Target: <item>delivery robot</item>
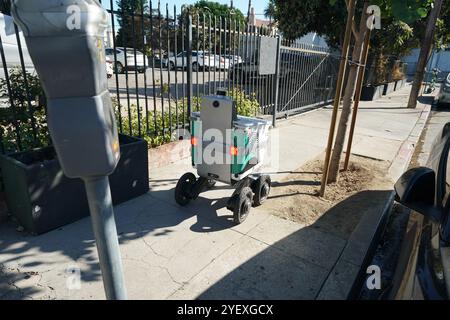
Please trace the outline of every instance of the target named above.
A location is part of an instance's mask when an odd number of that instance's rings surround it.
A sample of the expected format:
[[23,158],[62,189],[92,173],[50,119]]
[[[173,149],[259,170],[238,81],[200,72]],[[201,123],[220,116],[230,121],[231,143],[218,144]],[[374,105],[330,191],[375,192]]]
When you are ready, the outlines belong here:
[[214,186],[217,181],[230,185],[236,189],[228,201],[226,208],[233,212],[233,219],[236,224],[242,223],[247,217],[252,206],[259,206],[267,199],[271,188],[271,177],[260,173],[267,150],[269,131],[271,125],[270,121],[237,115],[236,102],[230,97],[226,96],[226,91],[218,91],[217,95],[202,97],[201,112],[192,112],[191,117],[191,147],[192,165],[197,171],[199,179],[192,173],[186,173],[179,180],[175,189],[175,200],[180,206],[185,206],[192,200],[197,199],[201,192]]

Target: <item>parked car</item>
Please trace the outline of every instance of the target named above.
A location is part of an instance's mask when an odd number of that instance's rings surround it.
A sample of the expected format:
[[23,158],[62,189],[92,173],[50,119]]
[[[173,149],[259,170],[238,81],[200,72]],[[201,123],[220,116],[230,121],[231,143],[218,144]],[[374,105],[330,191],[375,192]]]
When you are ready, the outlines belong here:
[[[19,52],[19,48],[15,31],[14,26],[13,20],[11,16],[0,14],[0,34],[3,46],[5,56],[5,60],[7,68],[9,69],[14,67],[21,66],[21,61]],[[19,29],[19,37],[21,45],[24,63],[25,67],[28,72],[33,73],[35,69],[27,48],[23,34]],[[0,63],[0,78],[4,78],[4,70],[3,65],[4,64]]]
[[[393,276],[390,283],[384,283],[380,295],[376,299],[380,298],[409,300],[414,299],[449,299],[450,295],[450,152],[450,121],[444,127],[434,142],[426,167],[420,167],[412,169],[403,174],[395,185],[396,201],[410,210],[404,230],[396,230],[395,236],[401,233],[403,240],[398,248],[391,249],[397,261],[393,263],[380,261],[383,265],[393,265]],[[377,243],[383,247],[387,247],[390,239],[385,236]],[[380,271],[387,273],[386,269]]]
[[106,69],[107,77],[110,78],[113,76],[114,72],[114,64],[112,59],[108,57],[106,57]]
[[450,72],[447,77],[440,87],[439,94],[438,92],[437,98],[437,102],[438,106],[443,104],[446,103],[450,103]]
[[134,70],[143,73],[146,67],[146,63],[144,63],[146,56],[140,51],[136,50],[136,58],[135,55],[135,50],[132,48],[116,47],[116,62],[113,48],[106,48],[105,52],[107,57],[114,61],[115,71],[120,74],[125,72],[127,70]]
[[240,56],[234,55],[223,55],[224,58],[229,60],[229,66],[231,67],[235,65],[243,62],[243,60]]
[[[203,70],[222,69],[229,69],[230,65],[230,61],[222,56],[212,54],[208,52],[198,51],[192,51],[192,67],[193,71]],[[163,61],[163,66],[171,70],[175,70],[176,67],[183,69],[187,66],[187,59],[188,55],[186,51],[181,52],[175,56],[166,57]]]

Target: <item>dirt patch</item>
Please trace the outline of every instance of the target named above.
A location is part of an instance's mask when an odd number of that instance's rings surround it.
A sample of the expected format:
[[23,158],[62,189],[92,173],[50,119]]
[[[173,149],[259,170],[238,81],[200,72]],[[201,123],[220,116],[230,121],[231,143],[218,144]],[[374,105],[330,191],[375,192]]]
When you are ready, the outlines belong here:
[[320,221],[321,225],[332,229],[342,236],[348,236],[357,224],[364,212],[384,205],[383,201],[393,186],[392,180],[387,177],[389,163],[362,157],[352,156],[348,171],[341,172],[339,181],[327,186],[325,197],[321,198],[319,194],[323,163],[323,156],[309,162],[286,177],[281,181],[273,183],[269,200],[264,204],[264,208],[279,217],[306,225],[312,225]]

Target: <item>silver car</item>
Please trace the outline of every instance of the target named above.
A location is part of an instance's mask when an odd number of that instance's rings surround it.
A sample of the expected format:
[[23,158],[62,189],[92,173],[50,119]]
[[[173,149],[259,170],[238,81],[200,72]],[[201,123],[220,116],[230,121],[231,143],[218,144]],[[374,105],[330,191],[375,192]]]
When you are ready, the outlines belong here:
[[[132,48],[116,47],[114,52],[114,48],[106,48],[105,52],[107,57],[111,59],[114,63],[115,71],[120,74],[125,73],[126,69],[131,70],[136,70],[141,73],[145,72],[146,66],[145,60],[146,56],[141,52]],[[114,61],[116,57],[117,61]]]
[[437,104],[440,105],[446,103],[450,103],[450,73],[449,73],[446,79],[442,84],[440,88],[440,90],[437,97]]

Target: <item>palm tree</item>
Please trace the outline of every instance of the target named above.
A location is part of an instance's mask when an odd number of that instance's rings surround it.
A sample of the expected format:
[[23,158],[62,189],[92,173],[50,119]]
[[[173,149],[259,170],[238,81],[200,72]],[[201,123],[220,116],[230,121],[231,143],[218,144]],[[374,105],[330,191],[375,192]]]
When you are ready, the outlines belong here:
[[275,0],[270,0],[268,4],[268,5],[264,11],[264,14],[266,18],[269,18],[271,25],[272,23],[272,19],[276,18],[275,17],[276,11],[276,7],[274,1]]

